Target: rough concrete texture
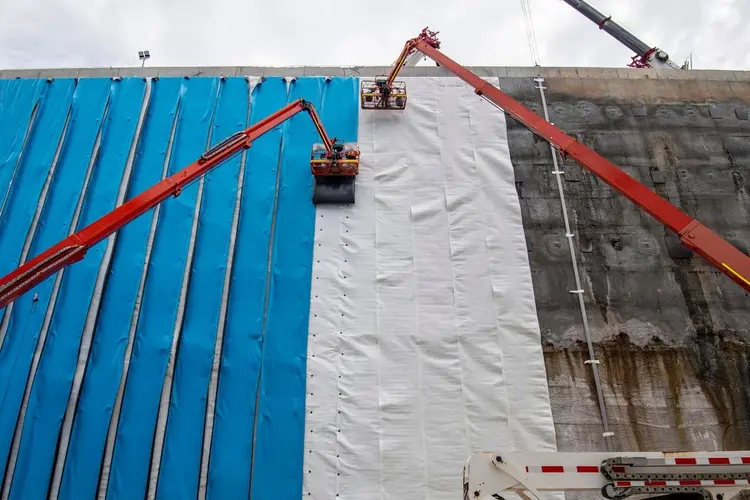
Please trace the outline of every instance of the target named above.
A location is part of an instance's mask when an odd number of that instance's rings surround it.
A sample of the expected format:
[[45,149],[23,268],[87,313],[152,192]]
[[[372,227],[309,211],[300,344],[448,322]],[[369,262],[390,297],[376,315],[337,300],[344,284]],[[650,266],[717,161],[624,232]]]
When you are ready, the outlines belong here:
[[[750,297],[739,286],[679,245],[677,238],[639,208],[573,162],[564,161],[564,187],[575,240],[588,318],[596,349],[615,449],[666,450],[748,449],[750,445],[750,396],[749,383]],[[551,121],[747,252],[750,245],[750,124],[746,115],[750,98],[750,83],[733,81],[550,78],[545,81]],[[605,449],[600,415],[584,343],[585,337],[576,297],[568,292],[575,287],[549,146],[509,119],[509,141],[523,213],[544,346],[559,449],[575,451]],[[536,111],[542,112],[539,91],[530,79],[501,78],[500,87]]]

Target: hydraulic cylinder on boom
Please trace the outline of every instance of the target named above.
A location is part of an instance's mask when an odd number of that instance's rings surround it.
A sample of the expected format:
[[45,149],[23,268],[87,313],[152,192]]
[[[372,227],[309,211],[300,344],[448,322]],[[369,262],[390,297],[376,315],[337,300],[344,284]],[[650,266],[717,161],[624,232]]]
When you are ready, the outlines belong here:
[[322,139],[322,144],[313,145],[310,163],[311,172],[314,177],[313,204],[354,203],[354,181],[359,172],[359,147],[352,143],[343,143],[327,135],[321,121],[312,104],[301,99],[286,106],[243,131],[237,132],[206,152],[195,162],[124,203],[112,211],[28,261],[4,277],[0,279],[0,308],[6,306],[16,298],[64,267],[81,260],[89,248],[103,240],[139,216],[151,209],[171,196],[178,196],[186,186],[203,176],[229,158],[251,146],[253,141],[304,110],[308,113]]
[[[557,149],[562,155],[572,157],[583,167],[614,188],[679,236],[681,243],[703,257],[718,270],[728,276],[750,293],[750,257],[702,224],[641,183],[595,151],[574,139],[533,111],[439,51],[426,33],[430,33],[425,29],[419,36],[407,41],[396,64],[377,92],[373,91],[363,83],[361,90],[363,107],[366,102],[378,102],[381,109],[404,109],[406,105],[406,89],[395,80],[405,60],[414,51],[418,51],[433,60],[446,70],[462,80],[474,89],[475,93],[485,99]],[[403,99],[401,104],[393,98],[394,93]]]

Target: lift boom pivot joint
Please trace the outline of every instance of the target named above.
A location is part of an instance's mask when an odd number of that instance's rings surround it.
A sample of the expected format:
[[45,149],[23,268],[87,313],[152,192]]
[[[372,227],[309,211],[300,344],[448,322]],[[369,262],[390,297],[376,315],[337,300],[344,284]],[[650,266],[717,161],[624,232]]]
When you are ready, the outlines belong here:
[[407,95],[405,82],[394,80],[402,68],[408,65],[416,51],[417,45],[420,42],[436,49],[440,49],[440,43],[437,37],[438,32],[432,32],[426,26],[417,37],[407,42],[389,74],[376,76],[374,80],[361,80],[361,109],[391,109],[402,110],[406,108]]

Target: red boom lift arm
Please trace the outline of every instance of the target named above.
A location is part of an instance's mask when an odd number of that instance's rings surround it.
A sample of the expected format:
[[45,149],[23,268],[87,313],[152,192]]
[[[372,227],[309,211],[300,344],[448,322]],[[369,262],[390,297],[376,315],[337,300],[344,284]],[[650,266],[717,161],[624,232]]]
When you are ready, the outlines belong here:
[[[720,271],[728,276],[750,293],[750,257],[702,224],[682,211],[623,171],[604,157],[577,141],[549,122],[497,88],[440,52],[428,38],[422,35],[408,41],[385,83],[392,86],[396,85],[395,79],[409,53],[416,49],[473,87],[478,95],[486,99],[537,135],[549,142],[564,155],[574,158],[578,163],[636,204],[678,235],[682,244],[698,253]],[[388,107],[386,102],[385,109],[404,109],[399,107]],[[405,94],[405,87],[402,83],[401,89]]]
[[64,267],[82,259],[88,249],[171,196],[178,196],[185,187],[237,153],[250,147],[253,141],[302,111],[308,112],[324,144],[314,148],[310,164],[312,173],[317,180],[331,176],[341,179],[349,179],[358,174],[359,160],[359,150],[355,145],[344,151],[336,140],[328,137],[312,104],[300,99],[277,111],[243,131],[237,132],[206,152],[195,162],[131,199],[104,216],[25,263],[0,280],[0,308],[7,305],[19,296]]

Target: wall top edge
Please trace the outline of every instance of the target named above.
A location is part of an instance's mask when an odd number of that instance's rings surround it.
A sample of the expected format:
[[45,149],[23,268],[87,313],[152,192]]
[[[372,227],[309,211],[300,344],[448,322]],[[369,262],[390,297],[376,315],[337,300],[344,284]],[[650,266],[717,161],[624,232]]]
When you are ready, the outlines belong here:
[[[154,67],[144,68],[136,67],[114,68],[58,68],[44,69],[0,70],[0,79],[29,78],[141,77],[156,77],[245,76],[281,76],[288,77],[311,76],[336,76],[369,77],[385,74],[389,71],[388,67],[373,66],[331,67],[278,67],[227,66],[223,67]],[[704,70],[690,70],[636,69],[630,68],[518,67],[468,66],[472,71],[482,77],[521,78],[541,76],[547,78],[598,79],[640,79],[750,81],[750,71]],[[434,66],[420,66],[402,69],[401,76],[411,77],[453,76],[444,69]]]

